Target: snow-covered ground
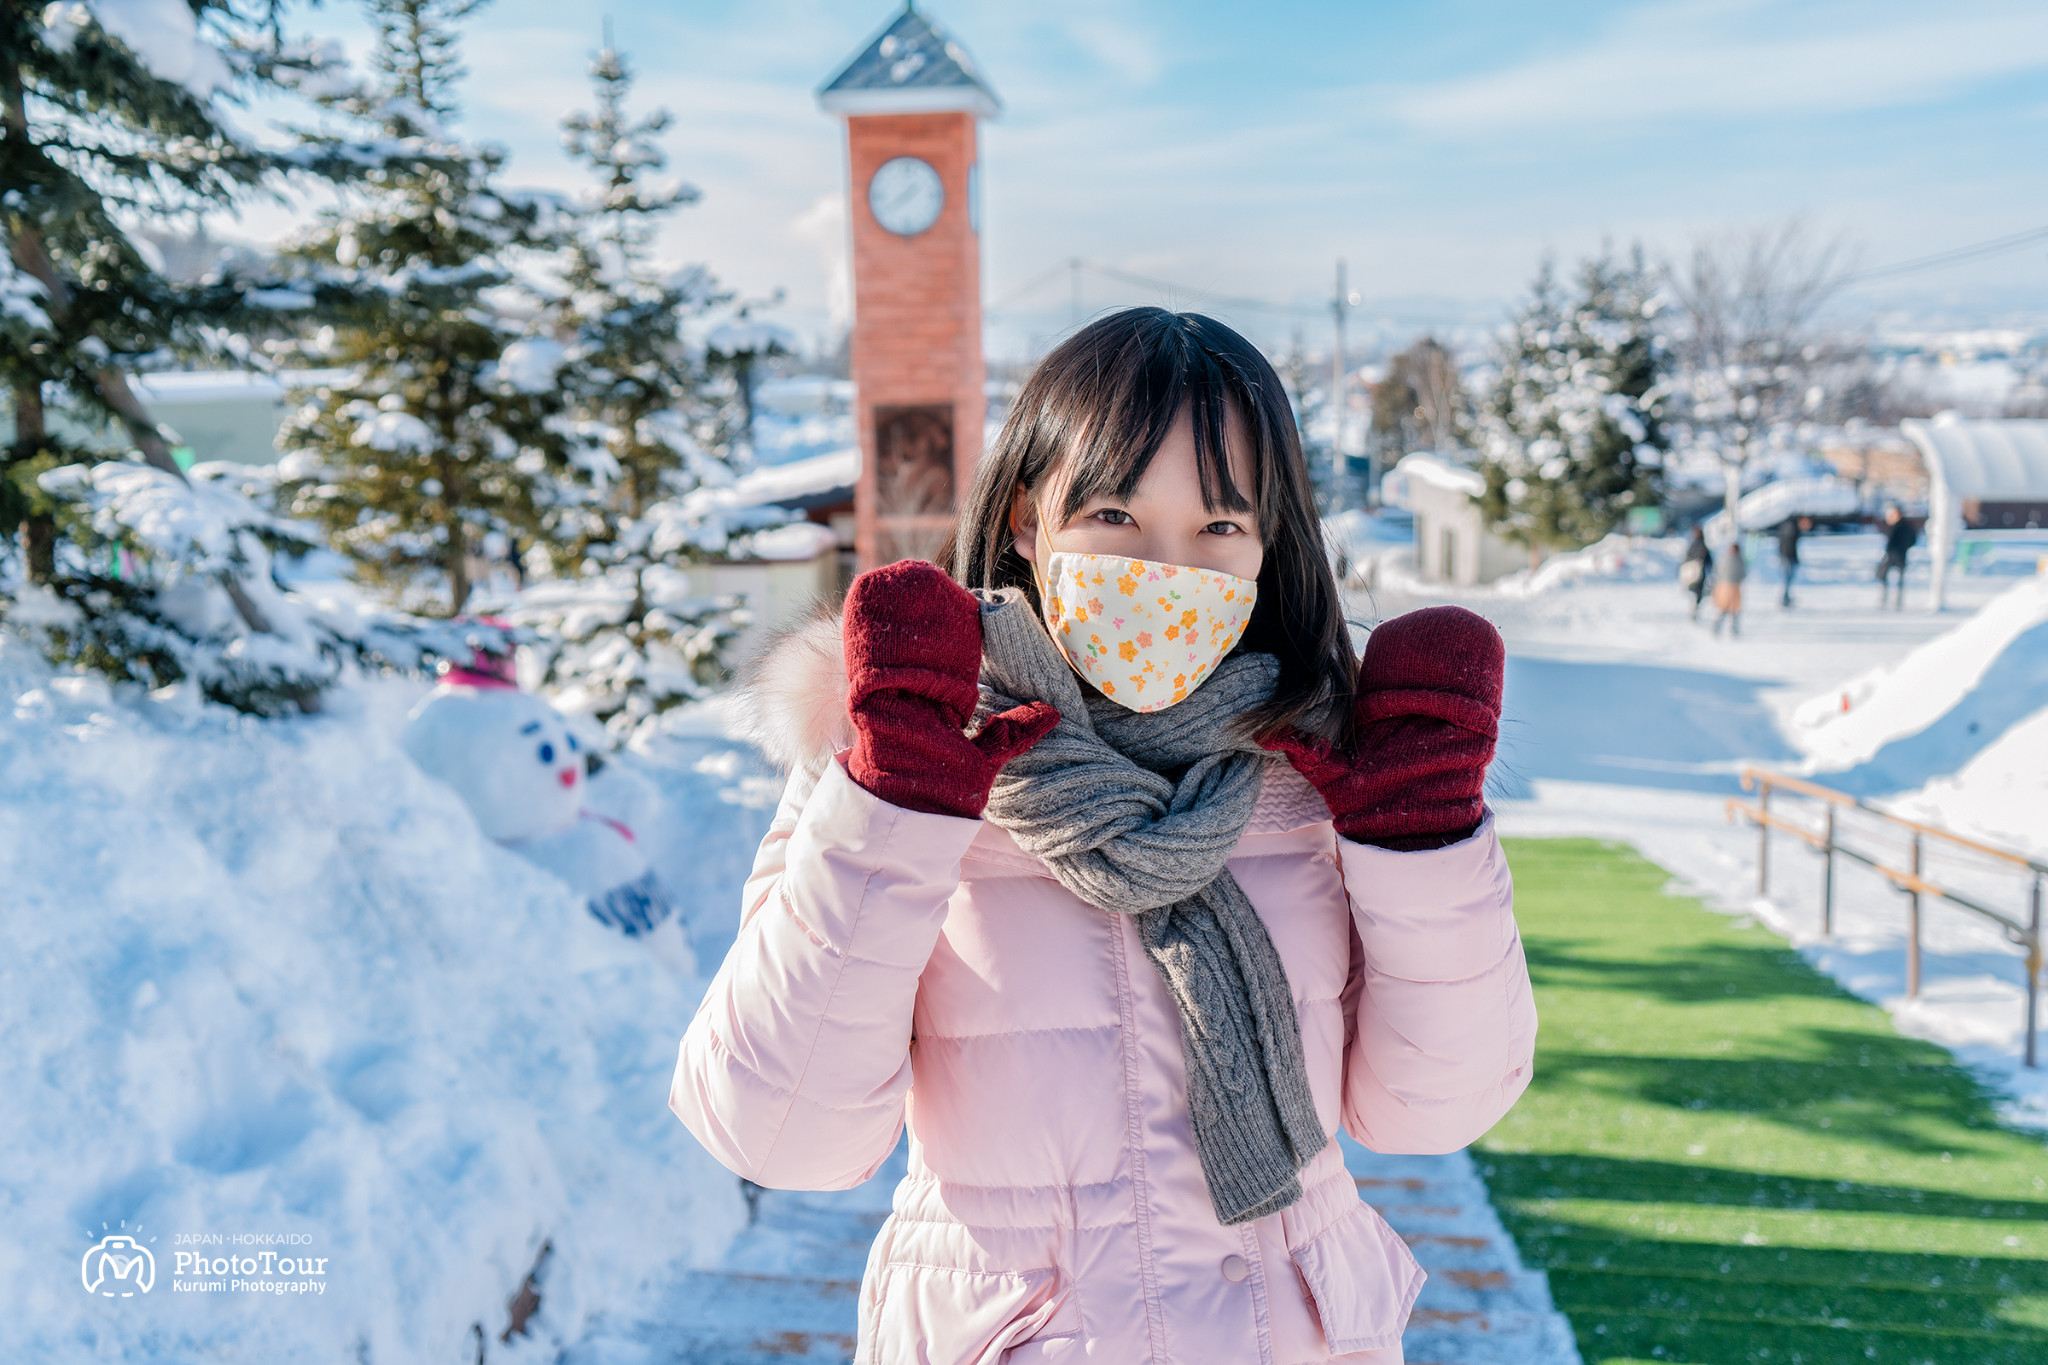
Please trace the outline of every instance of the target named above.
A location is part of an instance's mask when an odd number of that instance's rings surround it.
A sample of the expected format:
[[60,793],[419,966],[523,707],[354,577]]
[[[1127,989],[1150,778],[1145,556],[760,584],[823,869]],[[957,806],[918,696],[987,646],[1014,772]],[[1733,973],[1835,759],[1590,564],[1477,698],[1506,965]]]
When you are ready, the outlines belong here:
[[[18,1287],[4,1336],[26,1359],[294,1359],[310,1342],[360,1361],[473,1358],[480,1333],[492,1361],[548,1360],[630,1323],[662,1322],[666,1297],[727,1261],[746,1216],[737,1182],[707,1159],[664,1108],[674,1049],[698,992],[589,917],[566,887],[482,837],[456,797],[412,768],[396,738],[424,683],[385,680],[341,688],[323,716],[268,722],[53,672],[11,636],[0,635],[0,866],[7,878],[11,952],[1,961],[0,1270]],[[2012,946],[1961,911],[1929,906],[1923,996],[1903,996],[1903,897],[1872,873],[1839,866],[1835,936],[1818,937],[1818,860],[1783,836],[1774,841],[1770,898],[1755,895],[1757,834],[1723,812],[1747,760],[1858,783],[1871,799],[2040,850],[2048,823],[2048,689],[2038,664],[2047,596],[2022,545],[1952,583],[1950,612],[1927,614],[1919,568],[1904,613],[1877,608],[1874,537],[1813,538],[1793,610],[1778,607],[1773,554],[1759,554],[1742,636],[1717,638],[1689,620],[1670,543],[1613,543],[1459,598],[1494,618],[1510,641],[1508,714],[1494,796],[1509,833],[1602,835],[1632,841],[1714,905],[1771,923],[1821,968],[2011,1091],[2014,1118],[2048,1126],[2048,1084],[2018,1068],[2021,969]],[[667,822],[648,836],[654,860],[690,913],[693,945],[707,972],[730,946],[733,898],[780,787],[711,702],[671,713],[624,758],[668,793]],[[326,1258],[320,1281],[325,1292],[178,1292],[177,1252],[243,1256],[270,1250]],[[157,1291],[125,1301],[86,1293],[78,1260],[101,1235],[128,1230],[158,1259]],[[1388,614],[1447,596],[1399,570],[1398,528],[1359,526],[1359,555],[1385,557],[1359,615]],[[547,1243],[534,1336],[501,1343],[509,1299]],[[2022,906],[1985,871],[1935,863],[1930,870]]]
[[[99,679],[54,674],[13,635],[0,634],[0,855],[10,938],[0,978],[0,1275],[10,1287],[2,1355],[11,1360],[477,1360],[481,1332],[493,1361],[552,1360],[593,1316],[632,1304],[680,1265],[714,1261],[746,1218],[738,1189],[665,1110],[675,1047],[700,991],[594,920],[567,887],[484,838],[454,793],[419,774],[396,738],[424,683],[386,681],[339,689],[325,715],[285,722],[248,720],[180,693],[112,695]],[[759,766],[683,715],[642,764],[672,796],[658,862],[685,904],[726,909],[770,812],[772,789]],[[106,1234],[130,1233],[154,1257],[154,1288],[126,1299],[87,1292],[79,1261]],[[511,1298],[547,1243],[534,1336],[500,1344]],[[706,912],[693,927],[701,961],[716,964],[730,939],[730,916]],[[178,1253],[251,1259],[256,1274],[179,1275]],[[211,1292],[177,1287],[216,1279],[301,1287]],[[317,1273],[285,1272],[265,1254],[319,1260]]]
[[[1924,985],[1918,1000],[1905,994],[1906,897],[1874,872],[1837,860],[1834,936],[1820,937],[1821,858],[1787,835],[1772,837],[1769,897],[1757,896],[1758,833],[1725,814],[1745,763],[1808,775],[1891,809],[2043,857],[2048,848],[2048,576],[2023,576],[2048,548],[2048,533],[2036,543],[2001,543],[1987,573],[1951,576],[1948,611],[1928,612],[1925,553],[1916,554],[1904,612],[1880,607],[1872,569],[1881,551],[1875,535],[1808,537],[1791,610],[1778,605],[1782,580],[1772,548],[1753,554],[1740,637],[1714,636],[1675,580],[1676,542],[1613,542],[1484,589],[1454,590],[1417,580],[1392,549],[1355,605],[1369,619],[1437,601],[1459,601],[1494,620],[1510,644],[1506,714],[1492,786],[1504,833],[1603,836],[1632,842],[1710,904],[1765,921],[1849,990],[1890,1010],[1903,1032],[1942,1043],[2008,1095],[2013,1120],[2048,1128],[2048,1079],[2021,1067],[2024,962],[1995,925],[1930,899],[1924,917]],[[2024,921],[2028,908],[2025,877],[1929,848],[1927,874]],[[1904,867],[1908,838],[1866,817],[1846,817],[1842,838]],[[1817,814],[1781,797],[1776,808],[1796,818]]]

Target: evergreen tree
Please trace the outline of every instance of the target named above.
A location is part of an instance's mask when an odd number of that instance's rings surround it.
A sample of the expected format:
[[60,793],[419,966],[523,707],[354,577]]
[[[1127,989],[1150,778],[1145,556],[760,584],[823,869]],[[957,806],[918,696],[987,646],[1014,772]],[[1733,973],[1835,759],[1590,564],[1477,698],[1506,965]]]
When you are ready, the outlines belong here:
[[330,325],[296,353],[306,363],[343,368],[349,376],[313,391],[279,434],[290,476],[279,491],[293,513],[324,524],[334,545],[372,581],[422,600],[427,584],[438,583],[447,613],[460,614],[470,598],[480,555],[508,556],[520,538],[541,531],[553,480],[567,469],[569,451],[555,388],[557,352],[528,344],[492,300],[514,280],[510,262],[519,251],[550,251],[562,241],[561,215],[552,199],[502,187],[503,151],[464,143],[449,131],[459,78],[457,27],[483,0],[367,0],[376,35],[373,79],[364,87],[329,93],[322,103],[371,132],[361,143],[320,131],[304,137],[311,154],[350,152],[363,166],[355,194],[288,253],[302,268]]
[[[564,118],[564,144],[591,172],[596,185],[567,250],[561,291],[541,315],[542,334],[524,344],[559,369],[577,478],[554,484],[555,503],[544,510],[553,579],[527,587],[500,614],[536,632],[537,682],[566,708],[596,718],[619,737],[676,705],[703,695],[729,676],[725,654],[748,620],[741,603],[694,596],[685,563],[745,550],[746,533],[788,519],[780,509],[738,507],[728,494],[740,459],[732,414],[709,370],[714,356],[692,352],[684,337],[685,326],[728,298],[701,266],[666,272],[653,257],[659,220],[699,198],[692,186],[654,181],[667,161],[657,139],[671,122],[665,110],[634,118],[627,110],[632,78],[623,56],[607,42],[590,66],[596,108]],[[742,320],[712,334],[716,338],[759,333],[763,325]]]
[[657,138],[672,122],[664,109],[634,120],[626,110],[633,77],[622,55],[607,43],[590,66],[596,110],[571,112],[563,121],[565,147],[591,172],[596,185],[584,203],[587,211],[569,242],[561,292],[544,313],[544,327],[562,347],[563,376],[582,435],[600,444],[603,454],[586,460],[599,496],[579,534],[559,536],[568,568],[579,564],[595,546],[617,543],[622,523],[645,516],[653,505],[703,484],[729,482],[726,465],[705,452],[727,447],[730,434],[704,362],[691,354],[683,335],[684,325],[727,298],[701,266],[663,272],[652,256],[660,219],[700,199],[694,185],[652,180],[667,164]]
[[[221,358],[245,354],[244,333],[270,329],[307,300],[300,294],[216,272],[190,284],[169,279],[128,224],[189,220],[275,190],[289,172],[337,173],[333,161],[266,150],[245,139],[227,119],[233,103],[323,74],[327,61],[314,49],[282,43],[277,4],[251,0],[140,0],[116,6],[0,0],[0,371],[14,428],[0,462],[0,544],[18,544],[20,578],[10,618],[36,629],[57,656],[158,686],[237,649],[243,657],[214,695],[261,708],[264,696],[289,695],[310,707],[325,668],[303,649],[236,643],[295,631],[275,614],[256,509],[222,512],[218,499],[190,488],[168,438],[129,381],[136,370],[170,356]],[[211,506],[237,531],[182,562],[169,537],[146,543],[85,492],[99,477],[73,478],[62,469],[131,449],[155,471],[172,501]],[[66,442],[52,429],[50,405],[58,400],[72,420],[104,439]],[[176,585],[184,606],[169,611],[164,594]]]
[[1579,548],[1613,532],[1633,506],[1654,504],[1661,491],[1666,350],[1656,327],[1655,281],[1639,249],[1623,262],[1606,253],[1581,263],[1575,297],[1566,298],[1547,259],[1539,269],[1529,299],[1500,352],[1500,372],[1487,400],[1481,423],[1482,514],[1495,533],[1530,550],[1533,563],[1545,551]]

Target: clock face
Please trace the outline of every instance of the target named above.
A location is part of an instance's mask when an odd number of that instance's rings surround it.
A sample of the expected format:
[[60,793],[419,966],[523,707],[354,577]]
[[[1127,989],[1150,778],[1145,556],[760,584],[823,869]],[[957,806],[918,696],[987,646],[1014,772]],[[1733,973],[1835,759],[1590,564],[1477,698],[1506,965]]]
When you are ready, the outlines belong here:
[[935,223],[944,205],[944,188],[939,174],[929,163],[917,157],[903,156],[886,161],[876,172],[869,183],[868,197],[871,212],[878,223],[893,234],[909,237],[925,231]]

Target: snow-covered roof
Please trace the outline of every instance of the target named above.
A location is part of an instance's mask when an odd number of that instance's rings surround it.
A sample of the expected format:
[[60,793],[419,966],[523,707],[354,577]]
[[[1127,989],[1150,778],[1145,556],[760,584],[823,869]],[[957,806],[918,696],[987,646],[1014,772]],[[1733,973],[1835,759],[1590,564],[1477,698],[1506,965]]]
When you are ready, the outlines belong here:
[[853,116],[863,115],[961,111],[992,118],[1000,111],[1001,103],[964,48],[912,4],[910,3],[818,92],[819,105],[828,113]]
[[[1794,516],[1851,516],[1861,511],[1861,499],[1854,482],[1832,476],[1809,478],[1782,479],[1753,490],[1740,499],[1737,510],[1742,530],[1753,531],[1774,527]],[[1709,519],[1704,530],[1709,540],[1717,543],[1730,537],[1726,510]]]
[[273,374],[242,370],[156,371],[133,375],[134,385],[147,402],[171,404],[249,401],[282,402],[290,389],[336,382],[351,372],[344,369],[284,371]]
[[785,463],[758,468],[738,478],[730,491],[736,506],[777,505],[795,507],[815,506],[852,497],[860,466],[860,449],[856,446]]
[[1408,478],[1418,479],[1440,489],[1476,497],[1484,492],[1485,485],[1482,476],[1471,468],[1454,463],[1443,456],[1428,452],[1415,452],[1403,457],[1394,468]]
[[2048,501],[2048,419],[1962,419],[1945,413],[1929,421],[1908,420],[1901,423],[1901,430],[1920,449],[1931,477],[1954,499],[1981,499],[1999,501]]
[[734,355],[744,352],[767,354],[778,348],[786,352],[794,352],[799,347],[795,337],[788,329],[772,323],[748,319],[727,321],[713,328],[706,338],[706,345],[711,351]]
[[835,534],[830,528],[810,521],[798,521],[756,532],[746,542],[746,557],[767,561],[808,561],[833,548],[837,542]]

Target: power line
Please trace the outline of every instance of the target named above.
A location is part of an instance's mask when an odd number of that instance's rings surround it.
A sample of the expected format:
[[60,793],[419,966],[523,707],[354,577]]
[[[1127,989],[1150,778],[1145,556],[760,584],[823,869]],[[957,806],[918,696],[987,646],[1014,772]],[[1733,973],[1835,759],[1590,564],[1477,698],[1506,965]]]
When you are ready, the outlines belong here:
[[1319,317],[1324,310],[1321,306],[1296,304],[1239,296],[1221,295],[1199,288],[1139,275],[1099,263],[1083,262],[1085,268],[1100,276],[1138,287],[1200,300],[1211,305]]
[[1202,288],[1140,275],[1097,262],[1076,259],[1057,265],[1010,292],[987,310],[992,314],[1007,311],[1012,305],[1056,280],[1062,274],[1080,270],[1111,280],[1162,294],[1198,300],[1209,305],[1304,316],[1322,317],[1322,306],[1304,305],[1243,296],[1221,295]]
[[2003,237],[1961,247],[1850,275],[1843,283],[1857,283],[1956,264],[1997,254],[2048,239],[2048,225]]
[[[994,315],[1008,311],[1013,305],[1058,279],[1062,275],[1085,271],[1110,280],[1168,295],[1196,300],[1214,306],[1252,310],[1301,317],[1321,317],[1324,307],[1217,293],[1198,287],[1130,272],[1105,264],[1076,258],[1050,268],[1014,290],[986,310]],[[2009,252],[2038,242],[2048,242],[2048,225],[1847,275],[1842,283],[1855,284],[1956,265]]]
[[1048,284],[1070,268],[1068,264],[1064,262],[1042,273],[1023,285],[1013,290],[1001,300],[989,306],[987,312],[996,313],[1005,311],[1014,303]]

